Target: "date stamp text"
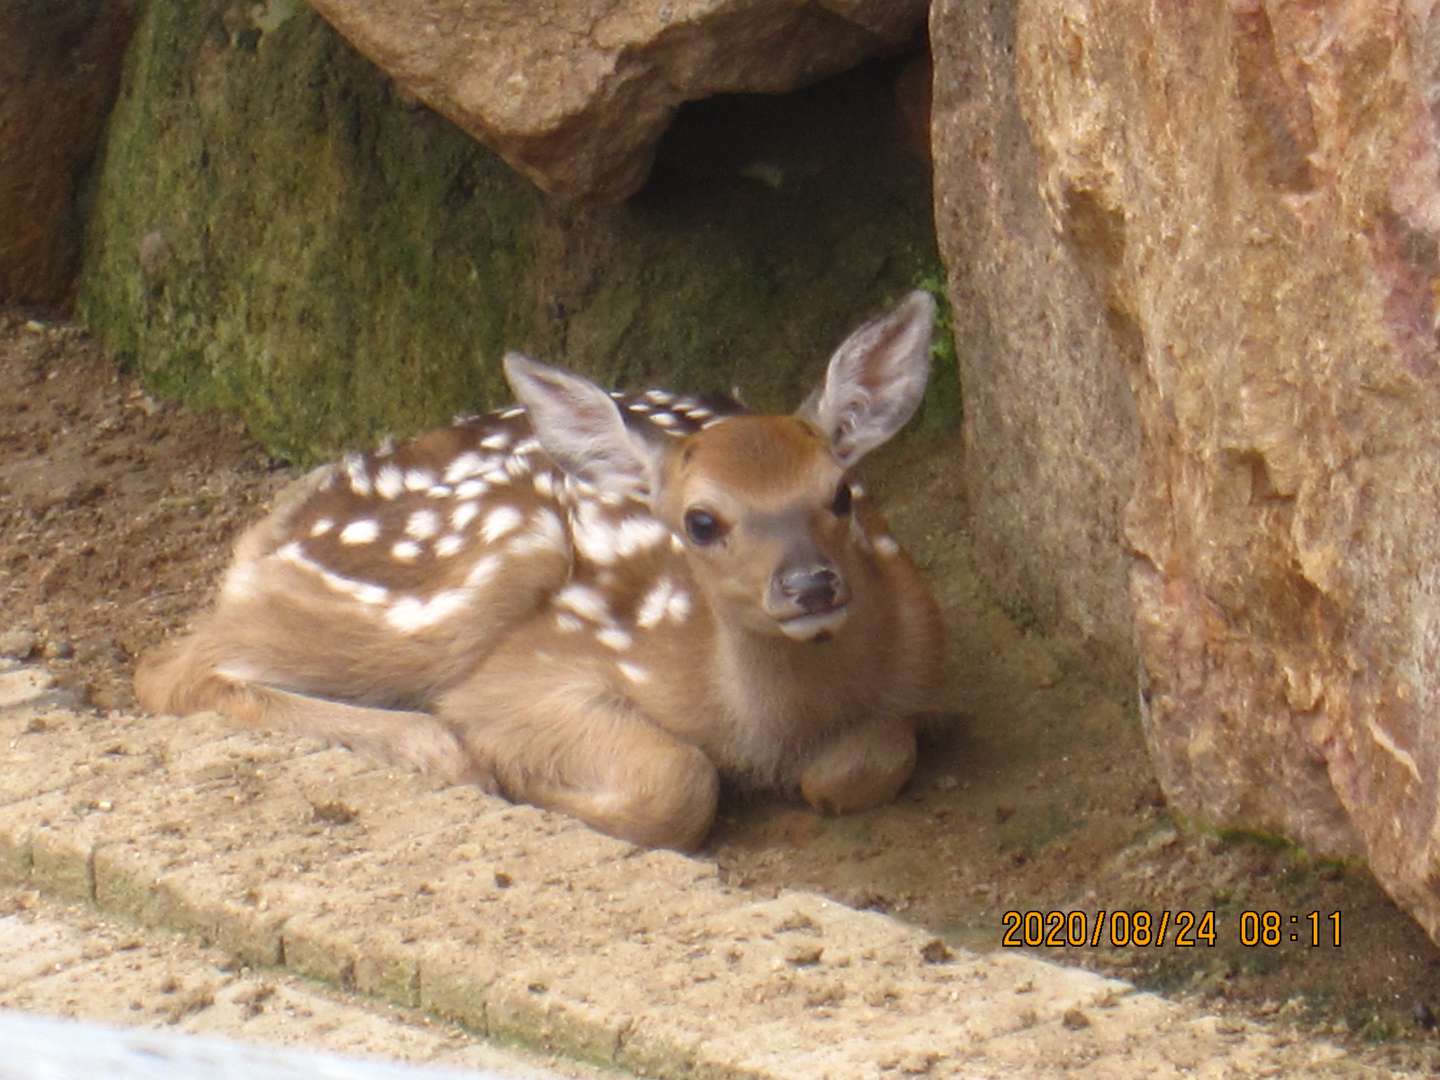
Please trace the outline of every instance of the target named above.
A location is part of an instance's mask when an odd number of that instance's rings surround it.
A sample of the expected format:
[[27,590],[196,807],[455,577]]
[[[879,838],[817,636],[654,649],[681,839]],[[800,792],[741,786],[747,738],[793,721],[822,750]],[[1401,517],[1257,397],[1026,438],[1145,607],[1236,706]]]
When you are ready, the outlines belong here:
[[1212,947],[1229,940],[1247,948],[1272,948],[1287,944],[1311,947],[1341,947],[1341,911],[1291,913],[1269,910],[1245,910],[1223,916],[1212,910],[1135,910],[1010,910],[1002,913],[1002,948],[1169,947],[1181,948]]

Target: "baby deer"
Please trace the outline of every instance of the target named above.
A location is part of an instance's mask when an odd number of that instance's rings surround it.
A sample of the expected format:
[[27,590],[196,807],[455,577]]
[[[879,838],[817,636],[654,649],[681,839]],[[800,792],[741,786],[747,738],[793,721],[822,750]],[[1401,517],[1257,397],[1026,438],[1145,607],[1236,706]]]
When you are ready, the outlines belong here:
[[241,724],[308,734],[577,817],[596,828],[639,843],[688,849],[703,842],[715,813],[720,773],[745,785],[794,791],[825,812],[848,812],[892,801],[913,771],[916,715],[933,707],[943,636],[935,602],[849,470],[912,417],[927,381],[934,303],[918,291],[850,336],[834,354],[825,379],[794,416],[750,416],[735,403],[659,392],[609,393],[574,374],[510,353],[504,371],[521,404],[312,472],[239,540],[215,608],[192,634],[144,656],[136,673],[136,695],[154,713],[217,710]]

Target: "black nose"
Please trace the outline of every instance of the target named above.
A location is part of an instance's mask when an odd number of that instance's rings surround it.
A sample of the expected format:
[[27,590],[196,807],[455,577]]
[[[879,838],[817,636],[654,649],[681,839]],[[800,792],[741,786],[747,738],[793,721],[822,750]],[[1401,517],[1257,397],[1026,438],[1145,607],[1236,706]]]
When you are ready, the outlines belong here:
[[779,579],[780,592],[788,599],[794,602],[807,614],[826,611],[835,607],[837,602],[838,574],[829,566],[812,566],[782,572]]

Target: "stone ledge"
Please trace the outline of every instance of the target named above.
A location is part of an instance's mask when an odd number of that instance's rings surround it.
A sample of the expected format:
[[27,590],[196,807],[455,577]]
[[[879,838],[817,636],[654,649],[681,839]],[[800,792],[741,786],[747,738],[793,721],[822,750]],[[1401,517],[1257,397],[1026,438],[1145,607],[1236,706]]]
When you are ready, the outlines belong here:
[[220,946],[247,962],[279,968],[461,1022],[475,1031],[650,1075],[761,1080],[902,1076],[1097,1075],[1223,1075],[1245,1070],[1316,1075],[1348,1067],[1339,1049],[1319,1042],[1300,1046],[1254,1025],[1220,1022],[1117,981],[1014,953],[976,954],[961,950],[935,964],[926,931],[801,892],[764,901],[722,884],[710,863],[605,838],[567,819],[461,788],[438,790],[414,775],[374,768],[359,757],[309,741],[234,732],[211,719],[92,717],[57,706],[34,669],[0,674],[0,739],[37,741],[7,778],[0,814],[0,874],[16,882]]

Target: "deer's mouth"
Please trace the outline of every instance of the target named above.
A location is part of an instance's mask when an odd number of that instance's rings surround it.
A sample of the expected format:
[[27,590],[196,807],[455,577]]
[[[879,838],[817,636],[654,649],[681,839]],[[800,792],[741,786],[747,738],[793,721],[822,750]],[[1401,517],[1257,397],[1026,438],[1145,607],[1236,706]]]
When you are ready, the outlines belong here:
[[776,621],[782,631],[789,639],[802,642],[813,642],[827,638],[839,630],[846,620],[849,606],[842,604],[824,611],[803,614]]

